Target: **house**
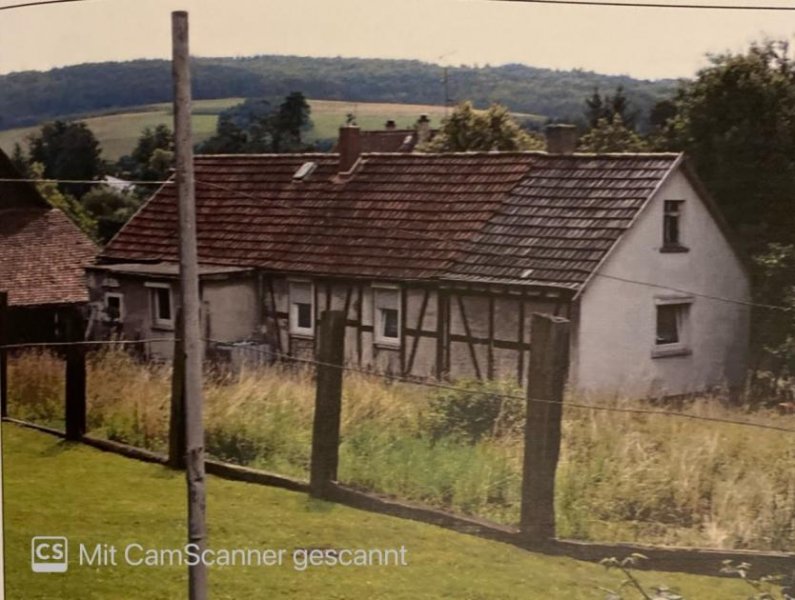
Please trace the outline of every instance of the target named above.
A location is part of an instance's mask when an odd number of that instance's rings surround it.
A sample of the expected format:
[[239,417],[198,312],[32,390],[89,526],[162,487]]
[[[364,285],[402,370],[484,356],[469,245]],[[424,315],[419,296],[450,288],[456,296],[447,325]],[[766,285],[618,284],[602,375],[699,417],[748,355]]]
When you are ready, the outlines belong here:
[[[22,178],[8,157],[0,150],[0,290],[8,291],[10,339],[15,342],[37,342],[64,339],[67,321],[76,319],[82,322],[88,301],[84,266],[93,261],[98,250],[94,243],[60,210],[51,206],[38,192],[33,184],[23,181],[8,181]],[[73,332],[73,335],[82,337],[82,332]]]
[[[342,131],[340,154],[200,156],[195,159],[203,332],[214,344],[261,343],[289,356],[312,357],[316,344],[316,325],[322,310],[339,309],[347,314],[346,361],[374,370],[418,378],[509,377],[525,383],[532,332],[529,327],[533,312],[553,313],[572,320],[570,383],[581,391],[645,396],[681,394],[721,385],[738,385],[744,377],[749,320],[749,277],[744,263],[718,211],[681,154],[574,154],[573,129],[558,125],[548,131],[548,152],[427,154],[358,154],[343,145],[353,132]],[[173,333],[177,285],[176,189],[166,183],[106,247],[88,273],[92,302],[120,309],[124,335],[143,339]],[[167,359],[170,343],[151,343],[148,352]]]

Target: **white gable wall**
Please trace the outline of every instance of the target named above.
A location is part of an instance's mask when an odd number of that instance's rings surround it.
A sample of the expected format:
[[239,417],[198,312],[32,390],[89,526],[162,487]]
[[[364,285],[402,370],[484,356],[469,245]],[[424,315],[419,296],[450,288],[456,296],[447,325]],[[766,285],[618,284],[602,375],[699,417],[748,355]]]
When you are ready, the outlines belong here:
[[[689,355],[653,357],[656,331],[656,303],[660,297],[687,296],[683,293],[609,279],[596,275],[581,296],[578,324],[573,341],[572,382],[576,390],[600,394],[619,394],[637,397],[673,395],[704,390],[715,386],[736,385],[742,381],[746,367],[749,327],[749,308],[745,306],[692,295],[686,327],[689,333]],[[743,267],[705,205],[682,171],[678,168],[666,180],[630,230],[623,237],[597,273],[668,286],[714,296],[745,301],[750,299],[749,281]],[[681,240],[690,252],[661,254],[664,200],[684,200],[683,215],[680,220]]]

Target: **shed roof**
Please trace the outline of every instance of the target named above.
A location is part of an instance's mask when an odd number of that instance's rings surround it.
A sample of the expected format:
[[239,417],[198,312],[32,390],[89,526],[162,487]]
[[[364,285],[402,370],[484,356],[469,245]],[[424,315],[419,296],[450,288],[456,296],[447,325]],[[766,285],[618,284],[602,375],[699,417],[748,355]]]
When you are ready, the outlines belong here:
[[[0,181],[0,288],[9,292],[9,305],[15,306],[83,303],[88,300],[84,267],[94,260],[98,248],[64,213],[50,205],[39,193],[33,184],[23,181]],[[0,149],[0,180],[21,179],[8,157]]]
[[[332,154],[292,155],[221,155],[196,157],[199,255],[202,263],[260,268],[295,273],[395,279],[458,279],[579,288],[631,223],[646,201],[680,158],[677,154],[562,155],[528,152],[522,153],[365,154],[345,178],[337,176],[338,157]],[[175,186],[166,183],[106,247],[102,258],[109,261],[177,260]],[[317,168],[307,179],[293,180],[293,173],[307,161],[317,162]]]

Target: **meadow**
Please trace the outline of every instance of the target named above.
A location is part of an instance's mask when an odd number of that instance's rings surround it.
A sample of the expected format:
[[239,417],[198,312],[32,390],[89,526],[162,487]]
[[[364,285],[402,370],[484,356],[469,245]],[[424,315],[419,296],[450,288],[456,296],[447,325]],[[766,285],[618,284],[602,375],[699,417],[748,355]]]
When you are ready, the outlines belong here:
[[[209,596],[216,600],[234,600],[242,598],[329,599],[367,598],[374,600],[456,599],[465,600],[603,600],[605,588],[618,588],[622,576],[591,563],[527,552],[506,544],[490,541],[421,523],[370,513],[309,498],[303,493],[207,477],[207,515],[209,548],[285,549],[288,557],[282,566],[209,567]],[[6,598],[33,600],[100,600],[117,599],[154,600],[187,598],[186,566],[132,567],[120,558],[126,544],[136,543],[145,548],[181,548],[186,541],[184,474],[161,466],[139,462],[8,424],[3,424],[5,589]],[[312,548],[387,549],[405,547],[407,566],[327,567],[295,568],[289,558],[295,549]],[[747,597],[747,586],[739,580],[648,571],[636,574],[645,587],[662,584],[679,588],[687,600],[738,599]],[[38,574],[31,571],[31,537],[42,534],[67,536],[70,544],[70,563],[67,573]],[[77,543],[91,548],[100,543],[119,547],[119,566],[77,566]]]
[[[795,436],[782,432],[654,415],[615,413],[566,407],[564,417],[563,445],[556,492],[559,536],[578,539],[725,548],[793,551],[795,542]],[[522,448],[522,400],[501,400],[500,394],[522,394],[510,383],[457,382],[466,392],[443,392],[411,384],[390,384],[371,376],[347,373],[344,384],[340,479],[353,486],[509,524],[518,522]],[[236,375],[210,373],[205,389],[206,449],[218,459],[307,479],[315,384],[310,371],[262,366]],[[171,374],[168,366],[140,364],[120,350],[106,350],[90,356],[88,382],[88,425],[91,434],[163,452],[166,448]],[[10,416],[59,427],[62,413],[63,367],[59,359],[49,353],[31,352],[14,357],[9,366]],[[681,409],[690,414],[795,426],[795,417],[778,415],[774,411],[727,405],[720,397],[704,397],[687,402]],[[600,403],[631,407],[638,402],[606,397]]]
[[[309,99],[313,128],[306,133],[306,142],[336,138],[339,126],[344,124],[348,113],[355,113],[358,125],[364,129],[382,129],[387,119],[394,119],[398,127],[410,128],[421,114],[428,113],[435,127],[444,115],[444,107],[433,105],[399,104],[317,100]],[[107,114],[89,115],[82,119],[94,133],[101,145],[103,159],[113,161],[132,151],[144,128],[165,124],[173,128],[172,106],[168,103],[159,103]],[[243,101],[242,97],[194,101],[192,122],[194,143],[200,143],[214,134],[219,112]],[[38,131],[39,127],[26,127],[0,131],[0,148],[10,154],[16,142],[25,147],[27,138]]]

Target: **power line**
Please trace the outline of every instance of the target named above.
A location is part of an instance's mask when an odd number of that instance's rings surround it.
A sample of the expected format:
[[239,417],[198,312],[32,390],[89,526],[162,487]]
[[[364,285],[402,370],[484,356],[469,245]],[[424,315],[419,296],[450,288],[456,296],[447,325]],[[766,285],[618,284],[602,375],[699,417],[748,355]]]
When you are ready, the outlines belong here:
[[601,273],[595,273],[594,276],[642,286],[672,291],[692,296],[730,303],[751,307],[762,308],[787,312],[792,312],[794,308],[785,306],[767,304],[728,298],[719,296],[696,292],[666,285],[647,282]]
[[795,11],[795,6],[776,6],[764,5],[760,6],[748,5],[720,5],[698,4],[663,3],[654,2],[650,3],[625,2],[590,0],[489,0],[501,2],[513,2],[533,4],[567,5],[582,6],[643,8],[666,9],[709,10],[720,10],[725,11],[729,10],[746,11]]
[[[309,359],[295,357],[276,351],[263,349],[252,346],[242,347],[268,356],[279,357],[287,361],[335,368],[358,373],[373,377],[436,389],[468,394],[473,394],[495,396],[505,399],[512,399],[541,404],[561,404],[555,401],[508,394],[495,394],[491,391],[483,390],[471,390],[445,384],[422,381],[385,373],[375,373],[367,369],[345,365],[340,365]],[[619,407],[564,401],[563,406],[585,410],[592,410],[621,413],[653,415],[744,426],[795,434],[795,429],[747,421],[700,415],[671,411],[639,408]],[[203,341],[219,344],[228,344],[217,340],[207,338]]]
[[33,7],[45,5],[52,5],[56,4],[69,3],[84,2],[89,0],[42,0],[38,2],[29,2],[14,4],[12,5],[0,6],[0,11],[16,9]]

